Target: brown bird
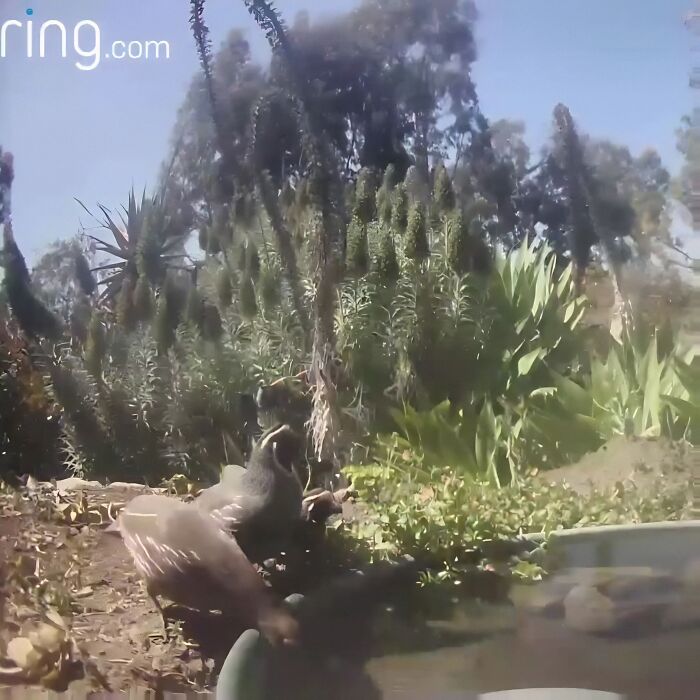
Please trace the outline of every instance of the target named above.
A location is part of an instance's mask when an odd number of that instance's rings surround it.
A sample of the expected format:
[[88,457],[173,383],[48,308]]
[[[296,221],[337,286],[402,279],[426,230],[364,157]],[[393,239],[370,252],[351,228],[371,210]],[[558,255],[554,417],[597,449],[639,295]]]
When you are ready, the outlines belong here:
[[112,529],[119,531],[140,575],[145,579],[147,591],[162,615],[163,611],[157,596],[162,596],[180,605],[202,611],[219,610],[246,628],[257,628],[273,643],[293,643],[297,633],[297,623],[285,605],[275,599],[270,588],[266,585],[234,539],[227,535],[211,517],[193,505],[163,496],[143,495],[132,500],[122,511]]
[[294,461],[301,452],[302,440],[288,425],[280,425],[268,431],[254,447],[249,460],[247,468],[231,465],[225,467],[219,483],[203,491],[194,503],[197,507],[208,514],[224,529],[235,536],[246,554],[251,555],[253,550],[288,536],[294,525],[301,521],[303,491],[301,483],[294,470]]

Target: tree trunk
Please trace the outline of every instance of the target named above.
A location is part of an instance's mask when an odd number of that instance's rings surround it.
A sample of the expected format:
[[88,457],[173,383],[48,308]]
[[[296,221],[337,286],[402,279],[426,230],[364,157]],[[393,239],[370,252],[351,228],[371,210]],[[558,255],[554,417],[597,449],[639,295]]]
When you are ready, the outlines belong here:
[[[333,196],[327,188],[327,183],[316,182],[324,191],[319,198],[321,212],[317,242],[315,279],[314,330],[310,378],[314,388],[313,407],[310,425],[317,459],[327,461],[338,467],[340,460],[338,443],[340,426],[335,371],[335,288],[342,261],[342,234],[343,222],[332,206]],[[316,178],[323,177],[323,172],[318,172]]]
[[631,320],[631,303],[624,287],[623,272],[623,266],[615,260],[613,252],[604,241],[602,245],[604,251],[607,265],[609,269],[614,291],[614,300],[611,312],[609,329],[611,334],[616,340],[621,341],[623,330]]

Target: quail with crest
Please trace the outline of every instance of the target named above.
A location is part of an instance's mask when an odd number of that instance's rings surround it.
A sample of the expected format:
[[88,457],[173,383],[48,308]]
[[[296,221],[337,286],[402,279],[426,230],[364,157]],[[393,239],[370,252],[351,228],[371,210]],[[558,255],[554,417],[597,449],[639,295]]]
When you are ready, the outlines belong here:
[[270,429],[253,448],[247,468],[231,465],[224,468],[220,482],[202,492],[194,504],[202,511],[206,513],[226,531],[234,535],[245,552],[257,545],[276,541],[289,535],[291,529],[301,520],[303,491],[301,483],[295,472],[294,464],[301,451],[303,441],[287,424]]
[[120,533],[140,575],[144,579],[148,593],[159,611],[163,612],[157,596],[166,598],[177,604],[202,611],[218,610],[245,628],[257,628],[274,643],[295,641],[297,626],[292,614],[276,599],[234,539],[225,533],[212,518],[195,506],[165,496],[143,495],[131,500],[122,511],[111,529]]

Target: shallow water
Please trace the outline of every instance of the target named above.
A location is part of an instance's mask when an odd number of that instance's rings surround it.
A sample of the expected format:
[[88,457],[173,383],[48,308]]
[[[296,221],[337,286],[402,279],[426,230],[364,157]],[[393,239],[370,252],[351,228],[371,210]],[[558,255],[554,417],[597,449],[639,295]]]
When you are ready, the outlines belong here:
[[[468,641],[421,653],[378,657],[371,660],[366,669],[386,700],[413,700],[439,698],[472,698],[475,694],[522,688],[580,688],[611,692],[636,700],[689,700],[700,697],[700,568],[691,556],[700,550],[693,541],[698,535],[698,529],[655,530],[647,532],[651,548],[643,548],[639,531],[629,538],[613,528],[601,547],[608,566],[597,569],[588,536],[567,543],[568,566],[538,585],[510,589],[509,600],[501,605],[466,605],[452,622],[453,632],[461,629]],[[644,562],[664,565],[643,567]],[[624,566],[609,566],[611,561]]]
[[[269,697],[339,700],[475,700],[480,694],[521,688],[577,688],[615,693],[631,700],[691,700],[700,697],[700,662],[700,596],[687,577],[652,568],[582,568],[563,571],[539,585],[512,589],[511,599],[499,605],[468,602],[459,606],[451,620],[429,622],[423,638],[406,624],[389,629],[394,639],[404,636],[408,647],[415,643],[428,651],[381,655],[375,655],[362,667],[362,648],[336,658],[336,663],[322,667],[317,658],[287,665],[274,663],[275,688]],[[594,583],[613,604],[601,612],[598,598],[566,598],[574,588],[591,591]],[[366,640],[360,635],[354,644],[362,644]],[[578,607],[570,601],[581,599]],[[582,630],[589,624],[593,631]]]
[[470,699],[481,693],[527,688],[579,688],[616,693],[631,700],[690,700],[700,697],[700,562],[700,523],[688,521],[643,526],[598,528],[567,533],[551,543],[547,568],[555,572],[539,585],[512,587],[505,602],[491,605],[470,602],[459,607],[449,624],[434,622],[428,626],[463,639],[424,652],[374,657],[365,668],[384,700]]
[[421,653],[373,659],[368,665],[368,672],[387,700],[427,700],[435,698],[471,698],[474,692],[482,693],[520,688],[567,687],[615,692],[630,698],[645,700],[667,699],[690,700],[699,696],[700,676],[698,653],[700,646],[700,629],[679,629],[648,634],[637,638],[604,638],[570,630],[562,620],[521,618],[511,632],[497,632],[478,642]]

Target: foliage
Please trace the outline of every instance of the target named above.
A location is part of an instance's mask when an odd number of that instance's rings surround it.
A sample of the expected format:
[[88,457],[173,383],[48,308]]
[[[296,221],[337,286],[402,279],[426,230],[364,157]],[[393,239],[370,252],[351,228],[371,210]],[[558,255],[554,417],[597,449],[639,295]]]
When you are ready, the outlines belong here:
[[[101,239],[90,236],[98,245],[97,250],[117,258],[117,262],[97,267],[96,271],[109,273],[99,282],[106,287],[102,295],[104,299],[112,300],[117,298],[124,284],[132,284],[132,290],[138,277],[144,276],[151,284],[158,285],[164,281],[167,270],[175,261],[184,259],[184,238],[189,232],[187,219],[167,206],[165,197],[162,193],[150,198],[144,192],[139,202],[135,194],[132,189],[129,194],[128,205],[120,212],[121,226],[112,214],[103,204],[98,206],[104,218],[98,223],[113,236],[115,243],[109,243]],[[92,215],[83,204],[88,214]]]
[[0,478],[6,478],[9,473],[22,473],[29,467],[34,474],[47,478],[62,472],[58,447],[59,425],[57,408],[45,394],[42,374],[32,361],[27,343],[14,323],[0,317]]
[[[368,239],[365,227],[358,220],[353,220],[348,228],[346,257],[348,271],[352,274],[357,274],[362,275],[367,273],[369,266],[369,260]],[[386,251],[384,257],[392,254]],[[381,267],[385,267],[383,263]]]
[[[343,286],[338,324],[339,348],[354,384],[359,387],[366,403],[379,414],[389,398],[402,400],[422,409],[449,399],[456,408],[474,401],[478,411],[485,398],[495,401],[507,396],[517,401],[548,381],[547,367],[567,373],[575,361],[582,339],[579,327],[585,303],[575,295],[570,268],[557,272],[555,259],[547,247],[525,241],[519,249],[508,254],[498,253],[491,270],[484,276],[473,273],[462,277],[455,276],[440,254],[416,278],[409,267],[398,263],[395,251],[403,239],[380,227],[375,250],[375,273]],[[445,250],[444,232],[448,225],[432,231],[435,250]]]
[[405,186],[403,182],[398,184],[393,192],[393,205],[391,217],[391,221],[395,231],[401,234],[405,232],[408,222],[409,209],[408,194]]
[[520,394],[497,394],[493,404],[487,400],[452,406],[445,402],[429,410],[417,411],[410,406],[391,412],[396,433],[383,439],[397,449],[409,450],[430,467],[451,467],[455,472],[498,485],[517,481],[529,468],[546,469],[571,464],[617,435],[696,441],[698,433],[698,406],[700,382],[692,351],[684,351],[669,330],[651,331],[641,325],[628,329],[621,343],[612,340],[606,359],[592,356],[587,367],[567,376],[551,368],[529,377],[530,389],[522,382]]
[[459,275],[463,275],[471,271],[473,260],[473,254],[475,242],[472,237],[468,223],[461,212],[456,212],[451,219],[446,222],[448,226],[446,248],[447,246],[447,261],[452,271]]
[[696,108],[691,114],[683,117],[681,127],[676,131],[677,141],[677,150],[683,155],[684,161],[680,174],[673,183],[673,195],[689,209],[694,222],[698,219],[698,205],[694,194],[696,189],[695,183],[700,162],[700,142],[697,127],[700,122],[700,110]]
[[410,210],[407,227],[405,241],[405,253],[407,258],[418,261],[426,258],[430,254],[429,245],[427,237],[427,227],[425,206],[421,203],[416,203]]
[[611,339],[612,344],[606,358],[593,357],[590,361],[590,369],[581,380],[552,373],[552,387],[535,390],[523,413],[523,435],[531,436],[525,451],[531,461],[550,466],[572,463],[588,452],[594,451],[613,436],[622,435],[651,438],[658,437],[697,440],[697,413],[693,407],[697,401],[687,388],[693,386],[693,378],[697,370],[692,362],[693,352],[684,350],[668,328],[657,330],[640,325],[627,328],[620,343]]
[[66,240],[57,241],[41,256],[31,271],[32,282],[45,304],[67,322],[72,314],[85,298],[91,298],[95,291],[97,281],[91,269],[97,266],[95,244],[84,237],[77,236]]
[[33,285],[23,256],[15,241],[10,228],[6,227],[4,231],[4,244],[2,252],[2,260],[4,271],[4,277],[2,283],[8,304],[21,328],[27,336],[34,339],[45,338],[56,340],[61,336],[62,330],[61,322],[39,297]]
[[441,163],[437,169],[435,174],[434,197],[438,210],[443,213],[447,213],[455,207],[456,201],[453,184],[445,165]]
[[[495,486],[517,479],[517,465],[513,459],[513,441],[517,434],[509,424],[508,415],[495,415],[491,402],[485,401],[478,412],[472,406],[454,411],[448,402],[443,402],[429,411],[420,413],[407,406],[403,412],[391,411],[399,430],[399,435],[380,437],[380,445],[391,454],[403,451],[415,454],[425,469],[443,468],[456,474],[490,483]],[[389,455],[387,461],[392,462]]]
[[390,458],[368,466],[352,467],[347,470],[357,494],[362,518],[347,527],[346,537],[368,545],[375,559],[407,554],[416,557],[425,557],[427,552],[443,568],[437,579],[459,581],[473,566],[475,548],[491,541],[512,540],[524,534],[547,533],[557,529],[598,525],[673,520],[690,517],[690,496],[686,488],[660,488],[643,493],[631,488],[582,495],[565,485],[550,485],[533,478],[498,490],[445,467],[429,468],[413,453],[399,450]]

